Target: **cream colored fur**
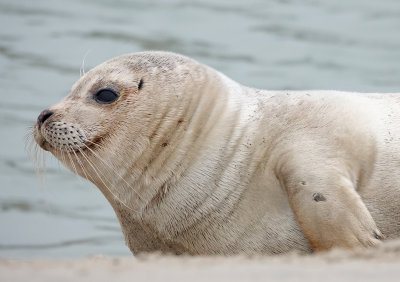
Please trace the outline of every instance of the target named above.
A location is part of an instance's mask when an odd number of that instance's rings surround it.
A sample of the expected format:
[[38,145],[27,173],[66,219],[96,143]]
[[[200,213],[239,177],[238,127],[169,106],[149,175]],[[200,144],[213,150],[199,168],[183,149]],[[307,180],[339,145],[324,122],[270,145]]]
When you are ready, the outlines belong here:
[[[366,94],[329,91],[265,91],[244,87],[212,69],[183,56],[161,52],[144,52],[117,57],[91,70],[74,85],[69,96],[49,109],[56,113],[40,127],[36,126],[35,137],[42,148],[47,149],[73,171],[93,182],[104,194],[116,212],[129,247],[133,253],[153,251],[194,254],[279,253],[297,249],[305,252],[341,247],[349,248],[376,245],[381,238],[397,238],[400,234],[400,94]],[[69,129],[72,125],[83,134],[85,140],[64,148],[54,143],[49,128],[52,124],[62,127],[64,122]],[[112,105],[98,104],[93,98],[93,92],[100,87],[112,87],[121,93],[121,98]],[[65,133],[65,137],[78,135],[74,132]],[[142,79],[142,89],[137,87]]]

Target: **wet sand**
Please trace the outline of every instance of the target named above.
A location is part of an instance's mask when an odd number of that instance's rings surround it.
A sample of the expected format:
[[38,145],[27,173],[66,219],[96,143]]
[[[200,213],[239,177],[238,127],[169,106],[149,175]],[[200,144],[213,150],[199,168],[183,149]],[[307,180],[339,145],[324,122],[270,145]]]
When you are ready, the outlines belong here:
[[291,281],[394,281],[400,281],[400,240],[388,242],[377,248],[351,251],[335,250],[330,252],[310,255],[301,255],[293,253],[278,256],[247,257],[243,256],[231,257],[203,257],[165,256],[157,254],[144,255],[136,257],[129,257],[111,258],[99,256],[75,260],[16,260],[0,259],[0,281],[75,281],[172,281],[176,282],[183,281]]

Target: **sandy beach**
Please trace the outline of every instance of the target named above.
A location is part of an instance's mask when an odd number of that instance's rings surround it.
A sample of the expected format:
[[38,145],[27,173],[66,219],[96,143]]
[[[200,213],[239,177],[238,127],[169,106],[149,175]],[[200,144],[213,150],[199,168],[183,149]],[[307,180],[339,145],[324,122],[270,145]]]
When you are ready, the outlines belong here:
[[234,257],[206,257],[164,256],[156,254],[143,255],[136,257],[110,258],[102,256],[98,256],[75,260],[18,260],[0,259],[0,281],[56,281],[60,282],[67,281],[170,281],[178,282],[183,281],[309,281],[399,281],[400,273],[400,240],[385,243],[378,248],[352,251],[334,250],[330,252],[310,255],[301,255],[293,253],[277,256],[249,257],[240,256]]

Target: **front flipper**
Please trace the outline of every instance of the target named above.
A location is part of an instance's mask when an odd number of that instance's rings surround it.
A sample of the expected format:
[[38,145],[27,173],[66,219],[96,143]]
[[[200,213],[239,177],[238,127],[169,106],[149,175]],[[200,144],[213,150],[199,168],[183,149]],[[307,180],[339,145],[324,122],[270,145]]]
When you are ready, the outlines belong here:
[[374,246],[380,242],[382,235],[358,193],[354,184],[350,179],[352,174],[348,173],[346,165],[330,160],[318,160],[309,158],[301,160],[289,159],[278,169],[277,174],[281,184],[287,193],[290,205],[304,233],[315,251],[327,250],[336,247],[349,248]]

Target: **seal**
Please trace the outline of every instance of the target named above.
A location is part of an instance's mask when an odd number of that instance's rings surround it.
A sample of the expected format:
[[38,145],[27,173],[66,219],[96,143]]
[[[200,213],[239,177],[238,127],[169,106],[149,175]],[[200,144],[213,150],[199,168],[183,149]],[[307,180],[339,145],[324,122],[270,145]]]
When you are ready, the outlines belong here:
[[94,68],[80,78],[66,98],[42,112],[38,118],[34,131],[35,141],[45,150],[49,151],[72,171],[92,182],[100,189],[112,206],[120,222],[127,244],[133,253],[156,251],[184,254],[273,254],[296,250],[303,252],[327,250],[335,247],[350,248],[375,246],[383,239],[399,238],[400,232],[400,94],[367,94],[331,91],[264,91],[243,86],[211,68],[186,57],[166,52],[143,52],[116,57]]

